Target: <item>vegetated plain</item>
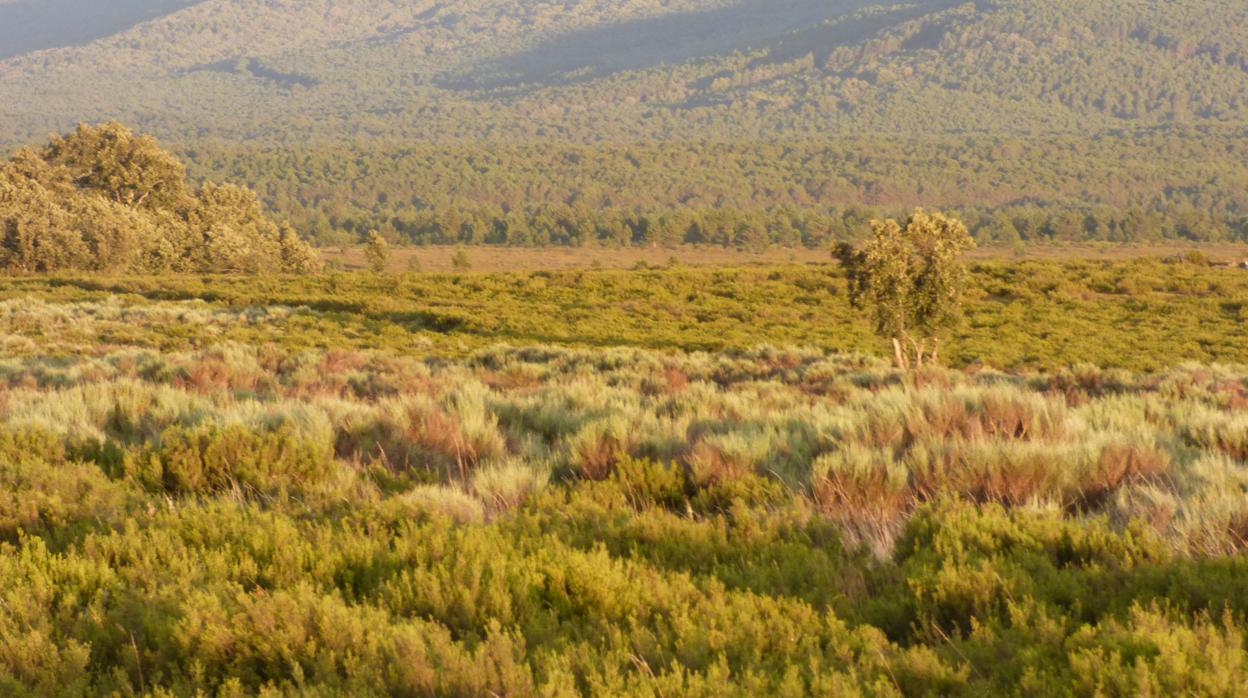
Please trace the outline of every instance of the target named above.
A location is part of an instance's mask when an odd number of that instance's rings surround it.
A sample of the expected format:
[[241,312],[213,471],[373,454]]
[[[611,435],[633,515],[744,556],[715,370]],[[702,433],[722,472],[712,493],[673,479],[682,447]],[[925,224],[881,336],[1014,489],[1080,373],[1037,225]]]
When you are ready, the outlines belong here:
[[880,358],[886,349],[849,305],[837,266],[385,275],[342,273],[307,276],[15,277],[1,280],[0,529],[0,690],[13,695],[486,695],[620,695],[1239,694],[1248,678],[1244,646],[1248,520],[1248,371],[1244,370],[1248,273],[1180,261],[976,262],[966,324],[949,346],[953,367],[897,372]]
[[[395,246],[390,249],[386,271],[400,273],[417,271],[432,272],[465,271],[456,267],[453,258],[462,251],[472,272],[520,272],[683,267],[736,267],[826,265],[830,259],[827,247],[788,247],[770,245],[754,249],[719,245],[692,245],[650,246],[589,244],[581,246],[514,247],[510,246],[429,244],[417,246]],[[1153,260],[1182,257],[1193,254],[1212,264],[1233,266],[1248,259],[1248,244],[1241,242],[1220,243],[1180,241],[1129,244],[1098,241],[1003,245],[987,243],[968,252],[964,258],[975,261],[1122,261],[1144,258]],[[322,258],[333,270],[346,271],[368,269],[364,247],[348,245],[319,247]]]
[[[631,270],[366,274],[348,271],[309,276],[145,276],[71,275],[0,278],[0,292],[13,303],[52,304],[61,309],[83,308],[67,317],[55,312],[45,323],[35,314],[20,322],[28,340],[9,349],[23,353],[74,353],[95,342],[105,346],[138,344],[169,350],[199,349],[223,339],[253,345],[272,343],[293,349],[336,348],[431,353],[455,359],[499,343],[520,346],[551,343],[581,347],[629,346],[661,350],[710,351],[751,348],[757,345],[801,346],[842,353],[879,353],[883,348],[860,311],[850,308],[842,270],[831,260],[824,264],[726,268],[680,266]],[[1248,271],[1184,261],[1139,260],[989,261],[972,263],[965,321],[951,339],[945,358],[955,366],[979,364],[1005,369],[1061,368],[1081,363],[1151,371],[1186,361],[1248,363]],[[180,307],[231,316],[250,313],[257,319],[244,323],[181,323],[177,327],[131,321],[149,311],[172,312]],[[97,303],[113,310],[95,317],[91,310]],[[478,250],[467,249],[469,264]]]
[[[997,0],[991,3],[788,0],[455,0],[131,0],[110,15],[85,0],[0,0],[0,146],[15,149],[0,172],[0,696],[945,695],[1244,696],[1248,680],[1248,271],[1207,263],[1238,260],[1248,233],[1248,5],[1223,1]],[[45,132],[116,117],[162,136],[164,146],[115,122],[82,127],[33,147]],[[1079,244],[1132,243],[1070,256]]]

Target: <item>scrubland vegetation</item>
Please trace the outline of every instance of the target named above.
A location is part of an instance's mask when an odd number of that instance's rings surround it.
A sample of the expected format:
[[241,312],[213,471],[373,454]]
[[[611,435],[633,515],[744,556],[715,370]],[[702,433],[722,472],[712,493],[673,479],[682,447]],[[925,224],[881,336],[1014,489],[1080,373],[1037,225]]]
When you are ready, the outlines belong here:
[[[1236,267],[1248,242],[1248,5],[1224,0],[908,0],[186,0],[0,0],[0,696],[191,698],[258,696],[1248,696],[1248,271]],[[1040,261],[1028,256],[1034,245],[1182,244],[1221,244],[1215,265],[1201,252]],[[604,256],[578,269],[526,271],[518,258],[577,253]],[[972,257],[978,243],[1009,253]]]
[[[0,278],[0,326],[9,355],[75,354],[103,347],[139,345],[174,350],[202,348],[221,341],[301,348],[373,349],[457,357],[501,343],[522,346],[551,343],[584,347],[628,346],[666,350],[746,349],[761,343],[815,347],[829,351],[878,354],[890,348],[874,336],[865,312],[852,308],[843,272],[828,256],[828,264],[732,268],[666,268],[443,274],[407,273],[382,275],[342,273],[302,276],[77,276]],[[1185,361],[1248,363],[1248,272],[1185,262],[1138,261],[974,262],[964,303],[965,319],[941,349],[943,362],[956,366],[983,364],[1000,368],[1058,368],[1084,363],[1110,368],[1156,370]]]
[[[1241,368],[1243,319],[1227,313],[1248,291],[1240,271],[1140,261],[976,265],[966,306],[969,322],[951,346],[953,368],[891,369],[888,348],[850,306],[839,270],[827,268],[310,277],[14,278],[2,282],[0,387],[0,692],[9,695],[984,695],[1239,695],[1248,678],[1245,542],[1248,537],[1248,370]],[[1075,357],[1102,351],[1129,359],[1134,368],[1097,368]],[[1198,325],[1212,340],[1191,347],[1162,338]]]

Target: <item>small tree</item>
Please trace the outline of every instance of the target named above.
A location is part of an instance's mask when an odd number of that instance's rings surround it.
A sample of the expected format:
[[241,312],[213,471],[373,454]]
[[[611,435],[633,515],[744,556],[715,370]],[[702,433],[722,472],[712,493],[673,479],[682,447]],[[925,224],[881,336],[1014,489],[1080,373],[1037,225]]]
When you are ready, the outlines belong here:
[[365,247],[365,255],[367,266],[372,273],[379,274],[384,272],[387,266],[390,255],[389,243],[376,231],[369,231]]
[[471,262],[467,253],[464,249],[460,248],[455,251],[450,260],[453,270],[458,271],[466,271],[471,269]]
[[861,251],[844,242],[834,250],[848,276],[851,303],[857,308],[866,308],[872,312],[876,333],[892,342],[896,366],[905,369],[925,362],[938,363],[941,337],[956,325],[961,315],[961,298],[969,277],[960,259],[963,252],[976,246],[963,223],[938,213],[929,214],[918,209],[903,227],[896,220],[871,221],[873,237]]

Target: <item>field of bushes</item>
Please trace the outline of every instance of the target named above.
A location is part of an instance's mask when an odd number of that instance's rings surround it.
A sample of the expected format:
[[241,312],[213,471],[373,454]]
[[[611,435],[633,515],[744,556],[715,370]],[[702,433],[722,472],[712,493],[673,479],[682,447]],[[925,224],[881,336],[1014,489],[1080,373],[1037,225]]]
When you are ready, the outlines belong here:
[[1248,682],[1248,272],[1137,261],[977,265],[967,322],[951,345],[951,366],[898,373],[845,299],[844,283],[833,266],[394,276],[334,274],[302,278],[4,278],[0,287],[0,694],[17,696],[1038,695],[1117,696],[1242,695]]
[[[288,348],[345,348],[458,358],[495,345],[627,346],[665,351],[719,351],[764,345],[809,347],[836,353],[882,354],[886,348],[861,312],[851,308],[842,271],[829,257],[827,263],[719,268],[671,266],[622,270],[369,274],[352,272],[302,276],[169,276],[159,277],[65,276],[0,277],[0,347],[10,354],[76,354],[140,345],[167,351],[203,348],[223,341]],[[955,366],[983,365],[1003,369],[1059,368],[1085,363],[1107,368],[1158,370],[1186,361],[1248,363],[1248,270],[1208,266],[1202,261],[1166,263],[1154,258],[1133,260],[980,262],[971,265],[973,283],[967,294],[966,319],[942,354]]]

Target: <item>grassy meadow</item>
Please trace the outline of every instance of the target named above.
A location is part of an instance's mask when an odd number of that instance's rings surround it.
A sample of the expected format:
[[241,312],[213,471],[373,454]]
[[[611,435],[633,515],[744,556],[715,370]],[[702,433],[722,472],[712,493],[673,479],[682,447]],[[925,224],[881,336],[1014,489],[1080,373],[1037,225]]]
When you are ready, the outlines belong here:
[[948,367],[894,371],[832,264],[442,273],[332,273],[307,277],[9,277],[0,281],[0,695],[23,696],[573,696],[1245,695],[1248,673],[1248,271],[1150,259],[975,261],[966,321],[947,349]]

